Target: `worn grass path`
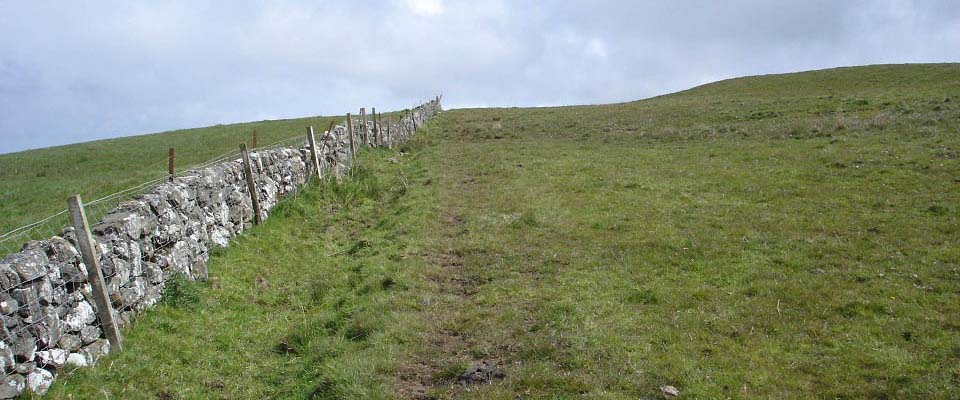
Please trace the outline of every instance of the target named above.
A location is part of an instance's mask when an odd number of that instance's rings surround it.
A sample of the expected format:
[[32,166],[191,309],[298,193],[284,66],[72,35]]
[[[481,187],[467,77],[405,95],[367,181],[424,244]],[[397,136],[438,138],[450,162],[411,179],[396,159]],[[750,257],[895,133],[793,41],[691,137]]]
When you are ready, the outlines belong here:
[[[732,81],[658,99],[612,106],[533,109],[454,110],[441,114],[406,147],[405,154],[369,151],[355,177],[341,185],[318,186],[280,207],[279,214],[212,261],[211,274],[219,280],[199,286],[196,301],[168,303],[147,314],[127,333],[127,351],[57,382],[52,398],[298,398],[629,399],[662,397],[660,386],[673,385],[686,398],[960,398],[960,180],[960,68],[952,65],[834,71]],[[504,380],[464,387],[456,376],[478,361],[494,363],[506,372]]]
[[[491,111],[487,121],[473,113],[456,111],[438,120],[435,143],[423,149],[423,161],[431,167],[424,180],[437,197],[437,239],[425,258],[448,275],[431,278],[439,288],[410,371],[419,372],[403,382],[436,398],[631,398],[660,396],[660,386],[673,385],[690,397],[910,397],[949,398],[957,395],[960,335],[952,316],[958,311],[958,161],[938,155],[938,149],[957,146],[957,136],[913,136],[894,131],[865,136],[845,134],[799,140],[767,139],[624,143],[559,138],[546,142],[527,136],[503,138],[470,134],[472,126],[494,123],[501,118]],[[455,383],[455,374],[480,361],[494,361],[509,373],[503,383],[465,388]]]

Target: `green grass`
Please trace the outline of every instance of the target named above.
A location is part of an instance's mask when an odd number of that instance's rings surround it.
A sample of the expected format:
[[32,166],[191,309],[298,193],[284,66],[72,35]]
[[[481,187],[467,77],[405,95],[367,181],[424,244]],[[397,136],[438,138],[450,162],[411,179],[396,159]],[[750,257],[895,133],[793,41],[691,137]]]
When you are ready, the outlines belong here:
[[[524,109],[453,110],[440,115],[406,147],[404,156],[378,151],[365,153],[361,170],[347,183],[314,186],[282,204],[277,215],[210,262],[214,282],[201,285],[195,305],[162,305],[125,331],[126,351],[57,381],[51,397],[196,398],[394,398],[412,395],[476,399],[565,398],[637,399],[661,397],[660,385],[674,385],[684,398],[957,398],[960,394],[960,202],[960,64],[863,67],[731,80],[648,100],[617,105]],[[492,361],[508,373],[503,381],[465,388],[453,382],[467,364]],[[270,281],[258,288],[257,275]]]
[[[377,167],[358,167],[344,183],[312,184],[293,199],[283,200],[265,225],[253,229],[229,248],[212,256],[210,282],[194,283],[176,279],[167,285],[163,302],[123,331],[126,351],[106,357],[97,368],[85,368],[59,378],[47,398],[257,398],[382,398],[385,391],[379,373],[410,339],[417,323],[409,293],[418,292],[416,261],[404,261],[405,241],[398,238],[398,222],[413,219],[414,210],[405,210],[397,203],[405,190],[397,172],[384,162]],[[370,151],[366,158],[382,158],[386,151]]]

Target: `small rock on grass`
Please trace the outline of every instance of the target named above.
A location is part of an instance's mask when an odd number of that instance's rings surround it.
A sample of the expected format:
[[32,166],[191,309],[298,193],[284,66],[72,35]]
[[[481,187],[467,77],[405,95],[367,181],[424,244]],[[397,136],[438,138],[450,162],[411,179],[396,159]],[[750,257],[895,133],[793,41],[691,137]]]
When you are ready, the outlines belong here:
[[662,385],[664,386],[660,386],[660,389],[663,394],[668,397],[672,397],[679,396],[680,392],[677,388],[671,385]]
[[506,376],[505,372],[501,370],[494,365],[486,362],[472,365],[464,372],[458,376],[457,381],[465,385],[473,384],[488,383],[496,379],[502,379]]

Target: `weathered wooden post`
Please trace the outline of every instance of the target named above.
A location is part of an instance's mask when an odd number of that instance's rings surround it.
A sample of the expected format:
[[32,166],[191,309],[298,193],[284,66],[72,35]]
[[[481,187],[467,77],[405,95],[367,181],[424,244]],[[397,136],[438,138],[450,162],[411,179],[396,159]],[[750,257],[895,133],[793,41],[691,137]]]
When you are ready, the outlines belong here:
[[79,249],[81,253],[83,262],[86,267],[88,280],[91,286],[94,302],[97,308],[97,314],[103,331],[113,350],[122,351],[122,342],[118,326],[113,316],[113,310],[107,287],[104,280],[87,221],[82,201],[80,195],[75,195],[68,198],[68,206],[72,219]]
[[354,130],[353,132],[352,116],[349,112],[347,115],[347,128],[349,135],[350,140],[351,162],[356,156],[357,147],[356,149]]
[[173,182],[175,174],[175,148],[170,146],[168,153],[168,168],[169,182]]
[[363,145],[368,145],[367,122],[366,117],[365,108],[361,107],[360,112],[360,118],[361,140]]
[[246,178],[247,187],[250,194],[254,215],[254,221],[255,225],[262,225],[262,219],[258,191],[257,189],[249,156],[246,145],[246,143],[240,144],[240,149],[242,156]]
[[308,126],[307,131],[307,139],[311,149],[311,154],[312,166],[315,170],[316,175],[318,178],[322,178],[320,168],[319,160],[318,156],[319,150],[316,145],[315,139],[314,130],[312,126]]
[[255,149],[258,147],[257,142],[257,133],[256,129],[253,130],[252,139],[252,148]]
[[372,131],[374,136],[372,141],[375,146],[380,146],[378,126],[377,119],[377,115],[376,108],[372,107],[371,111],[372,119]]

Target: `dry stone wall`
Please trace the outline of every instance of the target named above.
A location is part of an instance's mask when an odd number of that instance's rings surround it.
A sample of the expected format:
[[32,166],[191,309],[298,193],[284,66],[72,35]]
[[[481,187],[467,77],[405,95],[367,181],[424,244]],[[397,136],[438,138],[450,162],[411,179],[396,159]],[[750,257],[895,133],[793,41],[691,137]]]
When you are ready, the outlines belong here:
[[[225,247],[253,221],[253,210],[245,179],[242,161],[238,159],[189,172],[119,205],[91,228],[115,318],[121,326],[129,324],[132,318],[160,301],[166,281],[179,274],[193,281],[208,278],[207,263],[212,246]],[[74,229],[68,227],[58,236],[26,243],[21,251],[0,259],[0,370],[4,374],[0,384],[0,398],[13,398],[28,390],[42,395],[52,382],[57,371],[64,366],[90,366],[110,351],[110,343],[104,338],[84,263],[79,253]],[[283,196],[296,192],[312,176],[309,148],[280,148],[250,153],[263,220]],[[345,127],[339,125],[320,136],[317,144],[322,173],[341,177],[350,167],[350,136]],[[365,124],[368,138],[391,131],[390,146],[404,141],[428,118],[441,110],[438,98],[412,110],[396,123],[375,132],[372,123]],[[355,121],[352,126],[358,128],[362,125]]]

